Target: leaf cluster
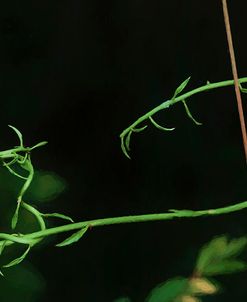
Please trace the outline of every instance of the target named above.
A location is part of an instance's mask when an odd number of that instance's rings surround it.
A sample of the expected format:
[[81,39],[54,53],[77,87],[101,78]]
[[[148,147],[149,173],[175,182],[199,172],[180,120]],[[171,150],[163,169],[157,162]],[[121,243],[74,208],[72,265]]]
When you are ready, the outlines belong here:
[[[213,278],[218,275],[223,275],[243,271],[247,269],[247,263],[237,258],[246,247],[247,245],[247,238],[243,237],[236,239],[228,240],[226,236],[221,236],[215,238],[207,244],[200,250],[192,276],[188,277],[178,277],[159,284],[154,288],[150,292],[144,302],[200,302],[202,297],[219,293],[221,289],[221,287],[217,281]],[[130,298],[126,297],[121,297],[113,302],[131,302]]]
[[[46,144],[46,141],[41,142],[31,147],[24,147],[23,137],[20,131],[13,126],[8,126],[17,134],[19,141],[19,146],[5,151],[0,151],[0,159],[3,165],[10,173],[24,181],[17,198],[17,205],[11,221],[11,228],[15,230],[19,219],[19,211],[21,206],[32,215],[34,216],[37,221],[41,231],[46,229],[45,219],[52,217],[53,218],[57,218],[69,221],[73,223],[73,219],[65,215],[58,213],[42,213],[37,209],[23,200],[25,194],[29,188],[34,176],[34,169],[31,160],[31,151]],[[26,257],[33,246],[42,240],[42,238],[35,239],[29,238],[23,238],[24,234],[18,233],[13,235],[4,234],[0,237],[6,237],[0,243],[0,255],[3,253],[6,247],[15,243],[19,243],[27,245],[25,252],[19,257],[10,261],[8,264],[3,265],[4,268],[12,267],[22,262]],[[88,228],[84,228],[56,246],[63,246],[68,245],[79,240]],[[15,172],[17,168],[25,173],[25,175]],[[1,271],[0,274],[4,275]]]

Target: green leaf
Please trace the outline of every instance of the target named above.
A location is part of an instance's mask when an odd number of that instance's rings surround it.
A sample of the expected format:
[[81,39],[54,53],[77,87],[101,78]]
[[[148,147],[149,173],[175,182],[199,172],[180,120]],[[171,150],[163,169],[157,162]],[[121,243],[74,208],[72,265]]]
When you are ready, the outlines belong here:
[[50,201],[54,199],[66,189],[67,185],[66,181],[63,178],[56,174],[52,172],[48,171],[36,171],[33,180],[27,193],[27,198],[34,200],[36,202],[43,202]]
[[172,99],[174,99],[177,95],[181,93],[187,85],[191,77],[188,77],[185,81],[181,83],[175,91],[174,95]]
[[4,165],[8,170],[10,173],[17,177],[22,179],[27,180],[27,177],[25,177],[21,175],[16,172],[11,168],[10,167],[7,163],[6,165]]
[[218,293],[220,289],[220,286],[214,281],[216,280],[210,280],[207,278],[195,277],[191,277],[189,283],[189,294],[194,296],[201,295],[212,295]]
[[247,238],[243,237],[236,239],[227,242],[227,236],[222,236],[214,239],[202,248],[198,258],[196,266],[196,270],[199,274],[204,275],[224,274],[233,272],[237,271],[241,271],[246,269],[246,264],[241,261],[235,260],[234,257],[238,256],[247,245]]
[[130,151],[130,140],[132,132],[133,131],[129,131],[129,132],[126,138],[125,143],[127,150]]
[[23,147],[23,140],[21,132],[16,128],[14,126],[8,125],[8,126],[14,130],[18,137],[20,142],[20,146]]
[[33,168],[30,158],[26,158],[20,165],[22,168],[23,169],[29,172],[33,170]]
[[0,278],[0,289],[1,287],[0,296],[0,301],[5,302],[37,302],[41,298],[42,294],[46,289],[46,282],[40,272],[33,266],[32,266],[30,262],[23,262],[18,265],[13,267],[10,269],[4,269],[8,271],[7,272],[5,278]]
[[1,241],[0,252],[0,256],[2,254],[7,242],[7,240],[3,240],[5,241]]
[[66,220],[67,220],[73,223],[74,222],[72,218],[68,216],[58,213],[50,213],[46,214],[40,214],[44,217],[51,217],[60,218]]
[[30,150],[32,150],[39,147],[46,145],[48,142],[47,141],[43,141],[38,143],[37,144],[30,148]]
[[224,260],[217,263],[213,263],[209,265],[203,269],[203,275],[206,276],[222,275],[223,274],[235,273],[243,271],[247,269],[247,263],[243,262],[244,261],[232,260]]
[[223,256],[226,258],[227,257],[235,257],[239,255],[243,250],[243,249],[247,247],[247,239],[246,237],[242,237],[237,239],[232,239],[228,244]]
[[134,130],[132,131],[138,133],[143,131],[149,126],[146,125],[140,128],[135,128],[131,129]]
[[187,278],[176,278],[171,280],[164,283],[162,283],[157,286],[151,291],[149,295],[146,299],[145,302],[174,302],[174,299],[183,294],[186,294],[188,289],[189,284]]
[[151,116],[149,118],[153,125],[160,130],[167,131],[172,131],[176,129],[174,128],[166,128],[162,126],[161,126],[156,122],[154,120]]
[[19,257],[13,260],[9,263],[3,266],[4,267],[6,268],[14,266],[18,264],[24,260],[30,250],[31,246],[29,244],[29,246],[25,252]]
[[17,206],[14,214],[11,221],[11,228],[14,229],[15,229],[18,221],[19,211],[21,201],[20,203],[18,200],[17,205]]
[[220,237],[216,237],[202,248],[199,254],[196,266],[196,269],[200,274],[203,273],[205,267],[206,268],[212,261],[216,261],[214,260],[220,257],[218,256],[221,255],[226,248],[227,244],[227,240],[225,235]]
[[88,226],[87,226],[83,228],[77,232],[73,234],[62,242],[56,245],[57,247],[61,247],[69,245],[76,242],[80,239],[81,239],[84,234],[85,234],[88,229]]
[[130,157],[127,151],[125,145],[124,138],[125,137],[121,136],[121,148],[125,156],[129,159],[130,159]]
[[192,115],[185,101],[183,101],[183,104],[185,108],[186,112],[188,116],[195,124],[199,126],[200,125],[202,125],[202,123],[198,122]]

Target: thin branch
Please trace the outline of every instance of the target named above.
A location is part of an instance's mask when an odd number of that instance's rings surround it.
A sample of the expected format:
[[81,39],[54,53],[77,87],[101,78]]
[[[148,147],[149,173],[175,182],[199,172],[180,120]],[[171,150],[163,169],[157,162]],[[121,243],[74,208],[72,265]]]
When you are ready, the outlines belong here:
[[29,240],[40,239],[52,235],[84,228],[87,227],[91,228],[112,225],[144,222],[155,221],[170,220],[180,218],[192,218],[204,216],[212,216],[221,215],[243,210],[247,208],[247,200],[239,203],[229,206],[221,208],[193,211],[194,210],[170,210],[170,213],[148,214],[143,215],[125,216],[120,217],[106,218],[74,223],[68,224],[62,226],[51,228],[28,234],[18,237],[14,235],[4,233],[0,233],[0,239],[8,240],[7,245],[14,243],[12,242],[27,244],[31,241]]
[[[176,97],[165,101],[145,114],[143,115],[139,118],[137,120],[124,130],[122,132],[120,135],[121,143],[121,147],[123,151],[128,158],[130,158],[126,149],[125,148],[125,141],[124,139],[129,132],[146,120],[147,120],[155,114],[160,111],[168,108],[178,102],[182,102],[193,95],[207,91],[215,89],[229,86],[234,85],[234,80],[226,80],[228,81],[224,81],[213,83],[209,83],[208,81],[206,85],[205,85],[192,90]],[[242,78],[238,79],[239,84],[243,83],[247,83],[247,77]]]
[[245,120],[243,111],[241,95],[239,85],[237,68],[235,56],[233,43],[232,38],[230,23],[228,9],[226,0],[222,0],[223,11],[224,17],[225,26],[227,37],[228,45],[230,56],[232,71],[234,81],[235,91],[237,102],[239,117],[241,128],[243,143],[245,153],[246,163],[247,161],[247,135],[246,131]]

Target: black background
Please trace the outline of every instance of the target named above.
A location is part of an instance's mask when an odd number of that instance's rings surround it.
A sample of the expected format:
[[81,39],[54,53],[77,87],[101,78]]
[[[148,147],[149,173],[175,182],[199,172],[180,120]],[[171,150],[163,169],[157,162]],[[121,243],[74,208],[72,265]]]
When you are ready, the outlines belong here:
[[[114,1],[83,0],[57,1],[11,1],[0,3],[0,48],[1,150],[16,144],[16,138],[7,127],[9,123],[22,130],[27,146],[44,139],[49,141],[49,145],[33,152],[33,161],[37,169],[54,171],[68,182],[68,189],[54,201],[40,206],[43,211],[58,211],[72,216],[76,221],[125,215],[164,212],[171,208],[207,209],[229,205],[246,199],[247,173],[243,150],[235,96],[233,86],[193,96],[188,103],[193,114],[204,126],[197,127],[188,119],[181,104],[177,104],[167,111],[160,112],[155,118],[160,124],[177,128],[173,133],[163,133],[150,126],[143,133],[132,136],[130,161],[121,153],[119,133],[137,118],[173,95],[174,90],[188,75],[192,77],[188,89],[192,89],[206,83],[232,78],[221,6],[221,1],[140,1],[136,0]],[[55,240],[63,240],[62,234],[43,247],[32,252],[28,259],[36,268],[46,284],[43,292],[35,301],[111,301],[122,295],[127,295],[134,301],[143,301],[150,289],[158,283],[175,276],[191,274],[198,249],[216,235],[225,234],[237,237],[246,234],[246,212],[224,216],[107,227],[91,230],[78,244],[62,249],[54,248]],[[229,7],[239,72],[239,76],[246,76],[246,1],[229,1]],[[246,273],[217,278],[225,286],[225,292],[206,301],[229,301],[246,297]],[[246,108],[246,96],[243,101]]]

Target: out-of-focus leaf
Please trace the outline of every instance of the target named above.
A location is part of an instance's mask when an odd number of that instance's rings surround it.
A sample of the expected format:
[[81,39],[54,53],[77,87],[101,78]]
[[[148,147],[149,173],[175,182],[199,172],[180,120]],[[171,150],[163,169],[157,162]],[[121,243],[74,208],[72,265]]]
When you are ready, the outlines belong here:
[[69,245],[76,242],[80,239],[82,238],[82,237],[86,232],[88,228],[89,227],[85,227],[83,228],[77,232],[73,234],[62,242],[56,245],[57,247],[61,247]]
[[227,240],[225,236],[221,236],[221,237],[214,238],[214,239],[204,246],[201,250],[197,260],[196,269],[199,273],[202,273],[207,266],[214,261],[219,259],[226,249],[227,245]]
[[41,202],[53,200],[55,198],[64,191],[67,186],[67,185],[64,179],[60,177],[56,174],[52,172],[38,171],[40,172],[35,172],[34,178],[27,193],[27,198],[29,198],[33,200],[34,201],[41,201]]
[[227,248],[224,254],[224,257],[235,257],[239,255],[247,245],[247,238],[245,237],[240,237],[242,238],[234,239],[233,239],[228,243]]
[[25,262],[25,264],[22,263],[16,266],[9,268],[3,278],[0,278],[0,301],[3,302],[7,301],[8,302],[17,302],[15,301],[24,302],[36,302],[40,300],[40,296],[45,289],[45,280],[37,270],[29,263]]
[[203,269],[203,275],[206,276],[211,276],[224,274],[240,272],[245,270],[247,269],[247,265],[245,262],[236,260],[223,260],[219,262],[214,264],[214,262]]
[[238,256],[247,245],[247,240],[245,236],[241,238],[232,240],[228,242],[226,236],[222,236],[214,239],[202,248],[197,261],[196,270],[199,274],[207,276],[215,274],[222,274],[231,273],[244,270],[246,269],[246,264],[243,262],[234,260],[234,257]]
[[205,278],[201,278],[197,277],[199,278],[191,278],[189,282],[189,288],[190,294],[197,295],[211,295],[217,293],[219,289],[219,287],[215,282],[213,283],[209,280]]
[[181,298],[175,300],[174,302],[201,302],[201,300],[196,297],[188,295],[184,295],[186,296],[182,296]]
[[174,298],[175,299],[181,295],[186,294],[188,289],[189,284],[187,278],[178,278],[170,280],[164,283],[162,283],[155,287],[150,293],[145,302],[174,302]]

